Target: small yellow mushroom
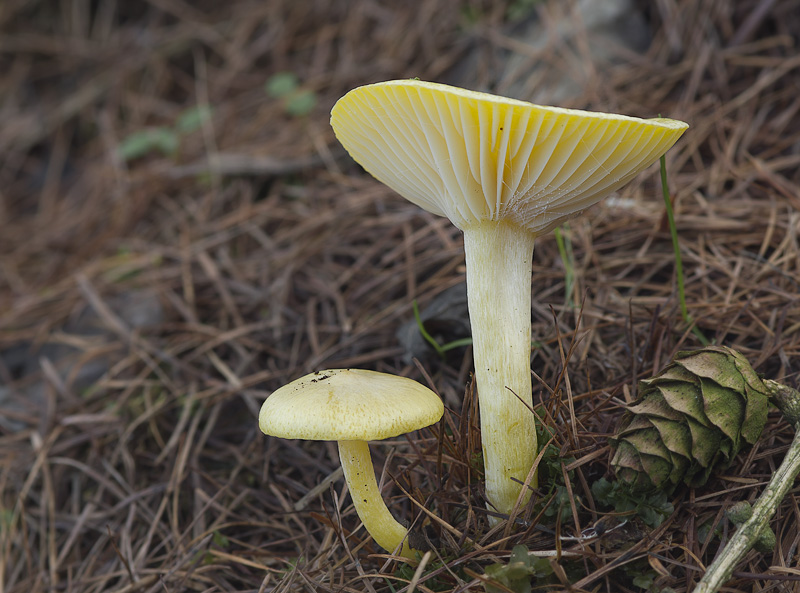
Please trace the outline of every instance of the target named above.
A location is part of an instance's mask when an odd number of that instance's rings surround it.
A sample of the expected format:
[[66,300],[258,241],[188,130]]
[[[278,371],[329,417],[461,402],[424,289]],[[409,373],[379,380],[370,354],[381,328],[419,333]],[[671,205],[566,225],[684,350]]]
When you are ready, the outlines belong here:
[[267,398],[259,413],[259,428],[267,435],[290,439],[324,440],[337,441],[343,472],[356,510],[366,529],[381,547],[413,561],[416,553],[407,542],[408,530],[395,519],[387,508],[378,488],[367,441],[390,438],[434,424],[442,417],[444,408],[440,398],[429,389],[410,379],[379,372],[355,369],[334,369],[309,374],[278,389]]

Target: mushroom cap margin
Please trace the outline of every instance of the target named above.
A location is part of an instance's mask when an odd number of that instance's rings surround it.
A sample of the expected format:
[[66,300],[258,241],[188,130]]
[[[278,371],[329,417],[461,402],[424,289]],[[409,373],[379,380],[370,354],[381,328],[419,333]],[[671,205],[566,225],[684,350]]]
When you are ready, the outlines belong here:
[[413,79],[380,82],[355,88],[338,100],[331,113],[331,124],[337,137],[353,158],[369,173],[413,203],[437,215],[446,216],[461,230],[488,220],[505,220],[539,235],[583,211],[622,186],[666,152],[688,128],[687,123],[666,118],[644,119],[615,114],[536,105],[519,100]]
[[378,440],[393,437],[434,424],[443,416],[443,403],[435,393],[414,380],[385,373],[358,369],[333,369],[312,373],[297,379],[273,392],[262,405],[259,416],[259,427],[265,434],[290,439],[321,440]]

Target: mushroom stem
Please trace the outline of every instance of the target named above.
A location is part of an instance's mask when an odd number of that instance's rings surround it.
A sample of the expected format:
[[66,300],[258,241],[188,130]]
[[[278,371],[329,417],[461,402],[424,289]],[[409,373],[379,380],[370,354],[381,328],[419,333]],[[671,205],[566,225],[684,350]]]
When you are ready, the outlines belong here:
[[[536,457],[537,445],[534,416],[531,411],[532,397],[530,366],[531,336],[531,282],[534,233],[505,222],[485,221],[464,230],[468,298],[481,423],[481,435],[484,458],[487,498],[497,511],[510,515],[523,487],[511,477],[524,483]],[[531,495],[525,492],[523,502]]]
[[338,441],[339,453],[344,476],[349,488],[355,508],[365,528],[371,535],[377,544],[393,554],[397,549],[398,554],[413,561],[415,557],[414,551],[407,543],[408,530],[396,521],[386,506],[379,491],[367,441]]

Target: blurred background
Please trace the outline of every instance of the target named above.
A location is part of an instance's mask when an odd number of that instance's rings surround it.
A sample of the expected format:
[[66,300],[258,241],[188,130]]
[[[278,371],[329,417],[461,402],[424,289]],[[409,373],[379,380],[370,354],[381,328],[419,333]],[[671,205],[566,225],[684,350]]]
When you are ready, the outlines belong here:
[[[739,348],[768,377],[796,384],[800,341],[800,248],[800,3],[795,0],[228,0],[2,0],[0,15],[0,591],[131,591],[401,590],[404,584],[366,539],[346,498],[333,444],[281,442],[259,434],[257,409],[273,389],[305,373],[323,368],[356,366],[407,375],[435,387],[450,408],[444,474],[436,461],[438,429],[418,434],[422,449],[375,447],[376,465],[459,530],[472,533],[484,519],[462,515],[464,500],[481,505],[478,431],[469,405],[471,351],[464,345],[439,356],[419,335],[412,309],[417,301],[427,330],[442,343],[468,338],[461,236],[446,220],[422,212],[364,173],[337,144],[327,120],[334,101],[357,85],[412,76],[544,104],[687,121],[692,127],[665,159],[684,257],[690,313],[706,338]],[[591,501],[588,485],[606,473],[606,456],[599,454],[624,402],[635,395],[636,379],[658,370],[675,351],[700,344],[680,317],[672,250],[656,166],[615,195],[537,244],[534,261],[535,400],[545,406],[559,454],[576,459],[575,494]],[[649,582],[683,592],[699,577],[698,559],[717,550],[697,531],[717,520],[725,487],[704,506],[685,501],[659,534],[665,559]],[[428,590],[482,590],[477,573],[517,542],[534,549],[537,535],[521,533],[483,555],[464,556],[462,540],[441,540],[456,564],[421,582]],[[607,560],[593,559],[568,573],[591,590],[642,591],[623,570],[598,572]],[[731,471],[758,483],[791,435],[778,418],[764,447]],[[777,564],[792,565],[797,528],[779,533],[779,557],[751,558],[753,575]],[[388,487],[397,516],[412,519],[418,510],[399,489]],[[598,517],[588,512],[569,519],[577,532]]]

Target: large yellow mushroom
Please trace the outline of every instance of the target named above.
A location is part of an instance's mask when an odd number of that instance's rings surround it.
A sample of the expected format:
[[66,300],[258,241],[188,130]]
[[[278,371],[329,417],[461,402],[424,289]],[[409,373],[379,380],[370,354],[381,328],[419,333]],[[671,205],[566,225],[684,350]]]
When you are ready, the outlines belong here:
[[464,233],[468,295],[480,413],[488,500],[498,511],[509,514],[517,501],[537,453],[530,370],[531,270],[534,239],[584,210],[620,187],[663,155],[689,126],[682,122],[664,118],[646,119],[544,106],[419,80],[397,80],[358,87],[341,98],[333,108],[331,123],[338,139],[354,159],[379,180],[424,209],[449,218]]

